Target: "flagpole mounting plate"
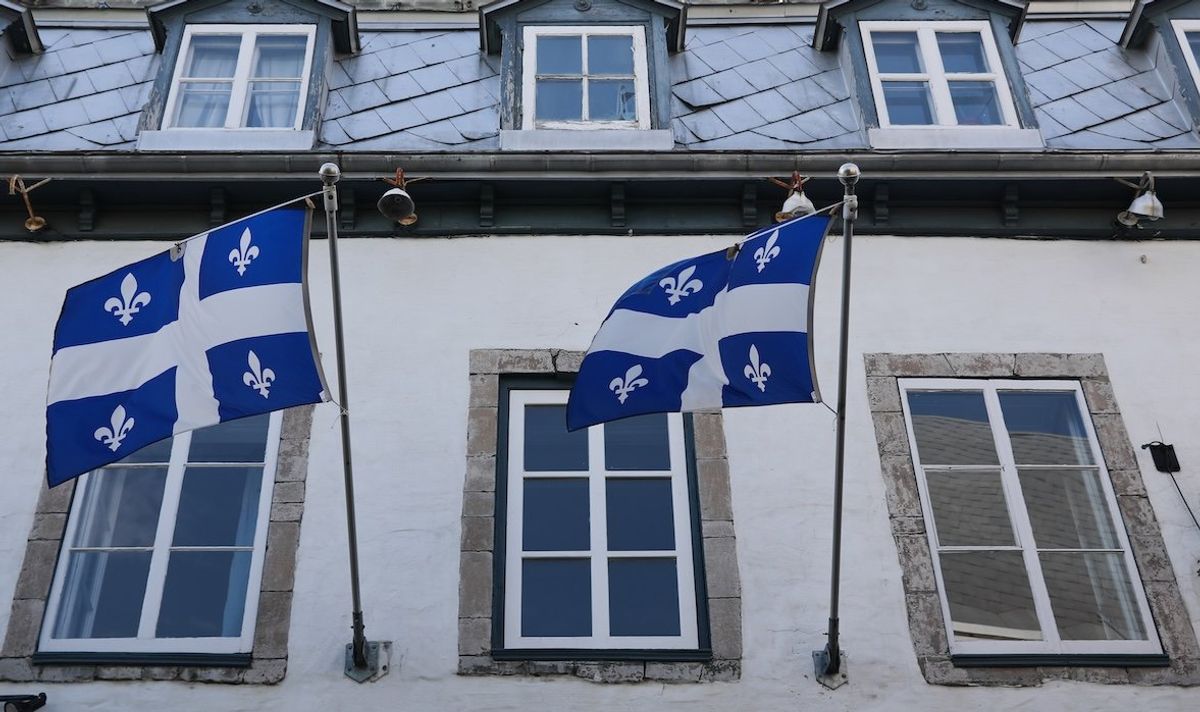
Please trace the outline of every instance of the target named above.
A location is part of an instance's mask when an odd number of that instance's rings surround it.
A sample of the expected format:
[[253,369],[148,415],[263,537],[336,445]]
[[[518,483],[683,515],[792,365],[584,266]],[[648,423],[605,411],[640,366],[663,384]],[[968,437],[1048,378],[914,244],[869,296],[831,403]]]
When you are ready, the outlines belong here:
[[364,667],[355,667],[352,642],[345,645],[345,675],[358,683],[371,682],[378,680],[389,672],[391,664],[392,641],[366,641],[367,665]]
[[840,652],[840,662],[837,673],[827,673],[828,667],[828,649],[811,651],[814,664],[814,673],[816,681],[828,689],[834,690],[848,683],[847,664],[847,657],[844,652]]

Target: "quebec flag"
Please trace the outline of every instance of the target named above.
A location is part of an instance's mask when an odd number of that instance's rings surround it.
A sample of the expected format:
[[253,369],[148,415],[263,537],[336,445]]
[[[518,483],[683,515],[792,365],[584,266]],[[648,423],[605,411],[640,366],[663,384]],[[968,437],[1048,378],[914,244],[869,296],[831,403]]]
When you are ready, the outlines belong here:
[[811,288],[823,240],[832,219],[814,214],[775,225],[748,236],[737,251],[723,250],[669,265],[640,280],[620,297],[598,331],[582,363],[568,403],[567,424],[569,430],[640,414],[782,403],[819,401],[812,364],[809,328],[812,302]]
[[314,341],[305,281],[308,225],[307,210],[278,209],[218,228],[164,252],[69,289],[55,330],[47,402],[47,472],[51,487],[175,434],[265,412],[328,399]]

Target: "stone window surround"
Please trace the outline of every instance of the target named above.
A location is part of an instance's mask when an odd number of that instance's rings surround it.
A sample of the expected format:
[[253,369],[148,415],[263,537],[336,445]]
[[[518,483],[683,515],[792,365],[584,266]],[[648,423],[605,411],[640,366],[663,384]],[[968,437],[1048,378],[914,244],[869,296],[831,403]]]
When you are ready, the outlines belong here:
[[[909,628],[918,662],[927,683],[949,685],[1033,686],[1048,680],[1067,680],[1154,685],[1200,685],[1200,649],[1162,539],[1161,531],[1144,488],[1136,458],[1113,393],[1102,353],[957,353],[911,354],[869,353],[864,355],[869,403],[878,446],[891,527],[901,567]],[[1170,658],[1169,667],[1132,667],[1072,666],[1068,655],[1061,665],[958,667],[952,663],[916,479],[898,388],[897,378],[1014,378],[1074,380],[1080,382],[1112,484],[1164,651]]]
[[83,682],[95,680],[179,680],[189,682],[276,684],[286,675],[288,641],[295,567],[304,503],[309,443],[314,405],[284,410],[275,475],[255,634],[249,665],[212,665],[172,662],[188,657],[162,653],[163,663],[154,662],[156,654],[137,654],[135,664],[121,664],[118,657],[100,653],[82,653],[69,663],[35,661],[40,631],[77,480],[41,490],[24,560],[17,582],[7,631],[0,653],[0,682]]
[[470,351],[470,389],[467,436],[467,468],[464,486],[459,587],[459,675],[571,675],[597,682],[689,682],[734,681],[740,679],[742,650],[741,597],[731,506],[728,463],[720,411],[693,414],[694,440],[712,655],[710,661],[676,662],[614,660],[600,661],[498,660],[492,657],[493,575],[494,567],[496,463],[498,436],[499,381],[501,375],[575,375],[583,357],[583,352],[554,349]]

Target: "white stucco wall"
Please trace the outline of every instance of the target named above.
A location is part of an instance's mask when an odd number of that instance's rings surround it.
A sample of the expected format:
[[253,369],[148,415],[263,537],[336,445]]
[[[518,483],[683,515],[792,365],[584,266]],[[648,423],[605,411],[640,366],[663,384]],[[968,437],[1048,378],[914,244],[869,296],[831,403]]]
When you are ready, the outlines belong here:
[[[379,682],[359,686],[341,676],[342,646],[349,641],[349,597],[336,407],[318,406],[314,425],[286,681],[271,687],[176,683],[0,684],[0,694],[47,691],[51,710],[116,709],[312,710],[321,709],[854,709],[1194,709],[1200,691],[1183,689],[1059,682],[1026,689],[936,687],[925,684],[915,663],[865,392],[862,352],[1038,351],[1103,353],[1132,442],[1173,441],[1185,471],[1180,483],[1193,506],[1200,505],[1200,481],[1188,475],[1200,461],[1194,423],[1200,422],[1200,329],[1194,312],[1200,301],[1200,247],[1194,244],[863,237],[856,242],[851,357],[842,625],[851,683],[832,693],[812,682],[810,651],[823,645],[828,602],[834,416],[820,404],[729,410],[725,412],[743,596],[744,672],[738,683],[605,685],[567,678],[464,678],[456,675],[459,524],[465,457],[469,349],[562,347],[583,350],[614,299],[628,284],[665,263],[729,245],[732,237],[524,238],[342,241],[364,599],[368,637],[395,641],[394,670]],[[43,471],[43,406],[52,331],[65,288],[164,248],[162,243],[0,244],[0,391],[5,395],[0,457],[0,629],[4,630]],[[1200,624],[1200,538],[1171,483],[1139,449],[1138,457],[1193,624]],[[834,237],[820,269],[815,328],[819,374],[826,395],[834,394],[841,241]],[[329,376],[334,374],[325,242],[314,243],[311,270],[316,322]]]

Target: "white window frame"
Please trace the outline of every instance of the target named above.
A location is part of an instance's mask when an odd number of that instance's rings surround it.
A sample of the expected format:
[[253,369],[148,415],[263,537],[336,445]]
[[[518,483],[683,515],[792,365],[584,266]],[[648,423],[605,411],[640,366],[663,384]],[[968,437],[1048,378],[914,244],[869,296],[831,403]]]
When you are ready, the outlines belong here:
[[[242,39],[233,78],[229,104],[223,129],[254,132],[263,131],[297,130],[301,129],[309,87],[316,26],[300,24],[267,24],[257,25],[235,24],[207,24],[203,25],[189,25],[185,28],[171,81],[170,90],[164,111],[162,125],[164,130],[179,131],[215,131],[214,127],[175,127],[175,110],[182,81],[203,81],[202,77],[183,80],[184,67],[188,63],[192,37],[219,35],[238,36]],[[303,61],[296,115],[291,129],[276,127],[244,127],[255,43],[258,37],[271,35],[290,36],[302,36],[306,38],[306,48]]]
[[[1124,523],[1080,384],[1076,381],[965,379],[923,379],[901,378],[898,383],[932,559],[951,654],[1160,654],[1162,649]],[[1105,503],[1120,545],[1147,640],[1062,640],[1059,636],[1038,556],[1039,552],[1025,505],[1014,459],[998,396],[1000,390],[1069,392],[1074,395],[1079,414],[1084,424],[1095,464],[1083,466],[1043,466],[1048,469],[1098,470]],[[977,391],[983,394],[1000,469],[1002,485],[1014,534],[1014,546],[939,546],[925,470],[920,461],[908,400],[908,392],[932,392]],[[1023,558],[1043,639],[1039,641],[956,640],[940,562],[940,551],[969,551],[976,549],[1021,551]],[[937,471],[997,470],[997,465],[966,466],[938,466]],[[1022,465],[1022,469],[1036,469],[1041,466]]]
[[[39,652],[154,653],[236,654],[252,652],[281,430],[282,411],[271,412],[268,427],[258,511],[240,637],[155,638],[155,632],[159,615],[192,433],[188,432],[174,436],[147,579],[137,638],[54,638],[53,632],[58,616],[69,561],[81,515],[85,491],[92,474],[83,475],[76,485],[76,493],[67,522],[39,641]],[[222,551],[246,550],[251,547],[221,546]],[[197,465],[237,465],[246,463],[204,462]],[[139,463],[121,466],[140,467]],[[198,547],[181,547],[191,550]]]
[[[584,26],[526,25],[523,32],[522,94],[523,98],[522,129],[561,129],[584,130],[607,129],[631,129],[650,130],[650,101],[647,50],[644,26],[612,26],[600,25]],[[538,121],[536,116],[537,39],[544,36],[566,36],[581,35],[582,67],[587,67],[587,36],[630,36],[633,43],[634,77],[637,105],[635,121],[605,121],[584,119],[580,121]],[[588,75],[584,73],[582,93],[582,116],[588,116]]]
[[[508,403],[501,406],[509,408],[507,454],[507,483],[504,592],[504,649],[589,649],[630,650],[651,649],[694,650],[698,648],[697,592],[693,556],[693,532],[682,415],[676,413],[667,415],[675,543],[675,550],[633,551],[607,551],[606,478],[666,478],[668,471],[606,471],[603,426],[588,427],[589,470],[524,472],[524,408],[528,405],[566,405],[569,391],[563,390],[513,390],[508,392]],[[523,558],[555,558],[590,559],[591,577],[592,635],[585,637],[526,637],[521,634],[522,563]],[[680,636],[610,636],[609,632],[608,558],[664,558],[675,557],[678,580]],[[590,532],[590,550],[522,552],[523,478],[585,478],[589,480]]]
[[[923,131],[944,129],[950,127],[966,131],[993,130],[1000,128],[1019,128],[1019,123],[1010,89],[990,25],[986,20],[971,21],[863,21],[859,22],[880,127]],[[981,36],[986,59],[992,71],[985,73],[957,73],[950,75],[956,80],[989,81],[995,86],[1003,123],[999,125],[959,125],[951,97],[947,76],[936,40],[937,32],[977,33]],[[891,123],[883,91],[883,81],[928,81],[935,122],[929,126]],[[872,32],[916,32],[924,73],[880,74],[874,51]]]
[[1195,87],[1200,88],[1200,66],[1188,40],[1186,36],[1188,32],[1195,32],[1200,33],[1200,20],[1190,19],[1180,19],[1170,21],[1173,28]]

